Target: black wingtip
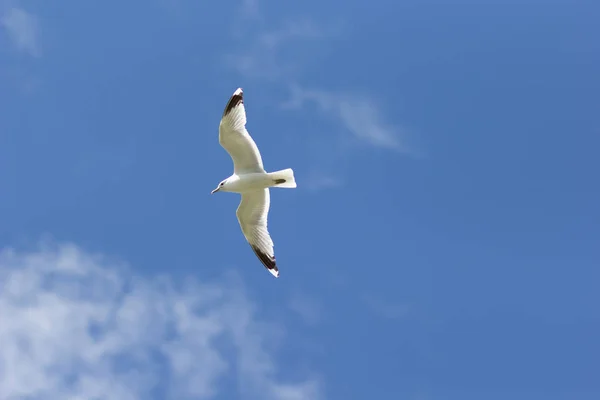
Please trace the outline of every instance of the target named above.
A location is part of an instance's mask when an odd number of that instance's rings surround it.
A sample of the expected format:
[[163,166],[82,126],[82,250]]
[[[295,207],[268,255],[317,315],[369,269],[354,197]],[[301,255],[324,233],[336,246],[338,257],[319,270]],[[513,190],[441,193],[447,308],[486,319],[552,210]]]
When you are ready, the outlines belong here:
[[223,113],[223,117],[224,117],[234,108],[240,104],[243,104],[243,92],[242,88],[238,88],[231,97],[225,108],[225,109]]
[[276,260],[274,256],[270,256],[264,253],[257,247],[251,246],[253,250],[264,266],[268,269],[270,273],[276,277],[279,277],[279,272],[278,268],[276,264]]

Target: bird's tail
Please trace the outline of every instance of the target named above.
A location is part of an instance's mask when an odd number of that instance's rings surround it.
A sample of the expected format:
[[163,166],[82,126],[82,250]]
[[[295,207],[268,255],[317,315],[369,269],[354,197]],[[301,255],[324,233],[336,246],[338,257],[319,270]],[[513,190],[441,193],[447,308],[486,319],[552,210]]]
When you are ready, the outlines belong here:
[[293,170],[290,168],[281,170],[269,173],[269,175],[273,180],[273,187],[286,188],[295,188],[297,187],[295,179]]

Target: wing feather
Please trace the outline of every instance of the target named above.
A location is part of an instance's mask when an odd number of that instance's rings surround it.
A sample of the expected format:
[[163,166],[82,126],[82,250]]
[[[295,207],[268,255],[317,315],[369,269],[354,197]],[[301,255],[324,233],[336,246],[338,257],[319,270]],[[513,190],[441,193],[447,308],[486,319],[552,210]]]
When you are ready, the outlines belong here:
[[274,245],[267,228],[267,222],[270,205],[270,195],[269,188],[243,193],[236,214],[243,234],[257,256],[263,264],[275,277],[279,277],[279,272],[274,253]]
[[230,155],[234,164],[234,173],[260,172],[264,172],[263,164],[260,152],[256,144],[246,129],[246,115],[243,98],[243,90],[239,87],[231,97],[226,106],[219,127],[219,143]]

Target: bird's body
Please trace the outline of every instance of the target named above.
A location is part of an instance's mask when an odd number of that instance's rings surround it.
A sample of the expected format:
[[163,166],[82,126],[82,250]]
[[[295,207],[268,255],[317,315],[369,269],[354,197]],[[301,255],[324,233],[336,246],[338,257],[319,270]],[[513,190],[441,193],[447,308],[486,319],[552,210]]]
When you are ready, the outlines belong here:
[[286,178],[279,177],[288,170],[284,170],[273,173],[261,172],[255,172],[235,174],[226,179],[226,183],[219,191],[239,193],[243,193],[248,191],[257,190],[280,186],[287,182]]
[[262,263],[276,278],[280,275],[276,263],[273,249],[274,245],[267,228],[267,220],[270,204],[270,187],[295,188],[296,184],[292,168],[269,173],[265,171],[260,153],[254,141],[245,128],[246,120],[242,89],[238,88],[231,97],[224,111],[219,128],[219,143],[231,156],[234,166],[234,172],[231,176],[220,183],[211,193],[220,191],[240,193],[242,198],[236,214],[243,233],[253,250]]

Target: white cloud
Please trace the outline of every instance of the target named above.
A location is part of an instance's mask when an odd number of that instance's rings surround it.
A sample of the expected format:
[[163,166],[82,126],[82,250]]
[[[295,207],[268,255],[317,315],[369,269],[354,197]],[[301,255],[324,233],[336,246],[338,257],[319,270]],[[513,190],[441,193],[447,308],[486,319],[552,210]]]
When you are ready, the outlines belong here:
[[135,274],[126,266],[116,261],[87,253],[72,244],[51,247],[45,246],[28,254],[7,249],[0,251],[0,399],[116,400],[165,398],[180,399],[204,399],[217,397],[225,385],[235,384],[241,398],[279,399],[286,400],[321,398],[320,382],[311,378],[299,383],[279,382],[273,343],[279,338],[277,326],[260,321],[239,280],[232,276],[222,282],[177,284],[169,277],[147,277]]
[[39,25],[36,17],[19,7],[12,7],[2,14],[0,18],[0,24],[6,31],[9,37],[17,49],[34,57],[42,56],[39,44]]
[[337,93],[320,90],[307,90],[295,85],[291,85],[291,99],[283,105],[283,108],[301,109],[306,103],[313,103],[321,113],[327,117],[338,121],[353,138],[376,147],[386,148],[401,151],[408,151],[406,144],[401,140],[400,129],[387,123],[377,105],[367,97],[349,93]]

